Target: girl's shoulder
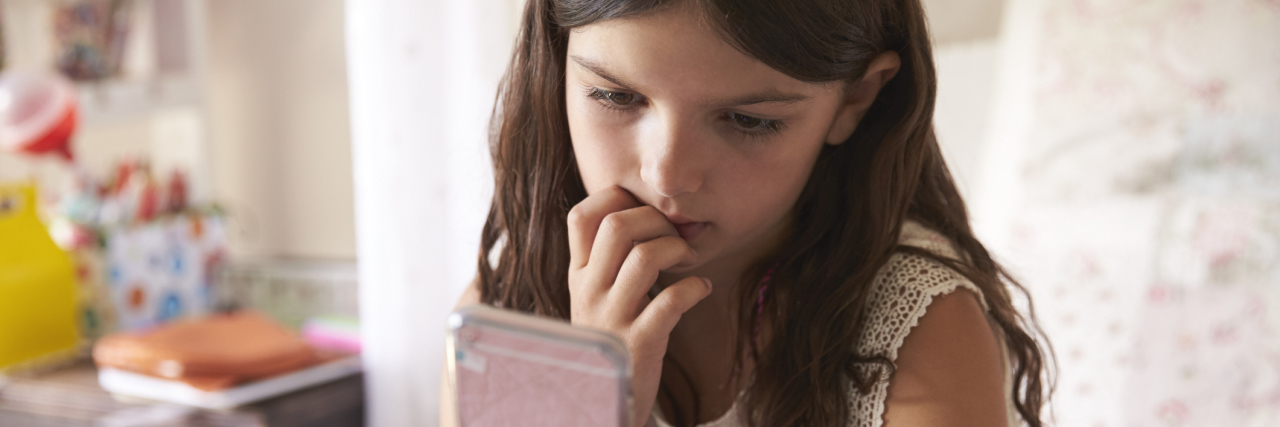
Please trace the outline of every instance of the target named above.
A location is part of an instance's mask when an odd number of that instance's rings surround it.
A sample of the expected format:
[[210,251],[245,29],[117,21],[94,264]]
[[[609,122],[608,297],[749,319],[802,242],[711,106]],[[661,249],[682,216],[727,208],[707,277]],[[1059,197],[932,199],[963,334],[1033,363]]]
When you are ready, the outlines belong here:
[[[934,300],[949,300],[947,307],[933,307],[955,315],[955,307],[973,311],[968,317],[984,318],[989,310],[980,288],[963,275],[935,259],[908,252],[899,251],[893,255],[879,271],[872,284],[865,308],[861,335],[854,353],[867,357],[883,356],[900,369],[902,361],[898,354],[911,331],[917,329]],[[851,389],[850,396],[854,417],[850,425],[876,427],[883,424],[890,381],[881,381],[872,385],[868,393],[862,393]],[[965,259],[949,239],[915,221],[907,221],[903,225],[898,244],[923,249],[937,256],[961,261]],[[968,291],[975,297],[977,303],[967,302],[957,306],[955,298],[942,298],[958,290]],[[870,377],[883,367],[873,364],[858,367],[863,370],[864,377]],[[977,333],[986,329],[985,321],[980,321]]]

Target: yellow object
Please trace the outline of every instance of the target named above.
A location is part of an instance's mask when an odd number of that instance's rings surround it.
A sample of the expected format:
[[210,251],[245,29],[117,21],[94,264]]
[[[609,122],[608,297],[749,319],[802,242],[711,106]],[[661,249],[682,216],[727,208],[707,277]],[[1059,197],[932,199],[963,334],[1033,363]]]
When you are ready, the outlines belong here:
[[11,185],[0,185],[0,371],[63,354],[76,348],[78,336],[75,324],[76,300],[73,268],[69,258],[53,241],[36,215],[36,192],[32,185]]

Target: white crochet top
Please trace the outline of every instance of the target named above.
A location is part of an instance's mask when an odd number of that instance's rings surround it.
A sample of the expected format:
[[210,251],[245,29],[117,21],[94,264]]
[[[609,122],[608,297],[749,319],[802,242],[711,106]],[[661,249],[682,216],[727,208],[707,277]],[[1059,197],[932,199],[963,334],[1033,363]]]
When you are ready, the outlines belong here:
[[[885,355],[891,361],[896,361],[899,349],[912,328],[917,324],[934,298],[964,288],[978,296],[984,310],[989,310],[979,288],[959,273],[933,260],[915,255],[897,253],[883,266],[876,277],[868,300],[867,321],[858,344],[857,355]],[[849,385],[849,399],[852,409],[848,425],[859,427],[882,427],[889,381],[881,381],[867,394],[862,394]],[[956,259],[962,259],[948,239],[914,221],[905,221],[899,240],[900,244],[924,249],[941,256]],[[740,397],[726,413],[716,420],[697,425],[699,427],[735,427],[742,426],[737,409],[742,401]],[[1012,405],[1012,378],[1007,355],[1000,345],[1006,373],[1006,397],[1009,427],[1018,425],[1016,412]],[[650,425],[670,427],[662,415],[658,405],[654,405]]]

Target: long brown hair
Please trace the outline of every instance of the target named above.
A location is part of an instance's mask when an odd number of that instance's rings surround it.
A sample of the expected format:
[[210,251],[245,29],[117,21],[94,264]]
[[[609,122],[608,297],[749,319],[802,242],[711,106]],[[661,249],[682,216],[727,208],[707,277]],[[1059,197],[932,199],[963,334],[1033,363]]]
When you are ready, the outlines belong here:
[[[991,257],[971,231],[966,209],[940,153],[932,126],[936,83],[930,40],[920,0],[683,0],[694,3],[723,38],[745,54],[797,79],[809,82],[848,82],[861,77],[874,57],[887,50],[899,53],[902,69],[884,87],[847,142],[825,147],[794,209],[794,232],[771,257],[757,261],[736,287],[738,326],[756,323],[755,300],[765,268],[774,267],[762,318],[776,334],[761,348],[749,347],[757,368],[746,394],[746,421],[753,425],[841,425],[850,419],[849,385],[865,393],[874,382],[887,380],[892,364],[882,355],[855,355],[871,281],[894,252],[912,252],[945,263],[973,281],[982,290],[991,315],[1004,333],[1014,375],[1013,395],[1017,412],[1032,426],[1043,425],[1039,415],[1051,388],[1046,348],[1037,341],[1034,317],[1022,315],[1014,308],[1010,288],[1027,294]],[[491,126],[490,146],[495,175],[495,193],[482,236],[478,273],[482,303],[565,319],[569,317],[567,215],[570,208],[586,197],[572,150],[564,102],[564,69],[569,30],[599,21],[652,12],[680,0],[528,0],[512,59],[500,86]],[[965,255],[962,263],[896,244],[905,218],[914,219],[950,238]],[[737,355],[748,349],[751,328],[737,327]],[[879,375],[862,375],[855,367],[878,362],[889,367]]]

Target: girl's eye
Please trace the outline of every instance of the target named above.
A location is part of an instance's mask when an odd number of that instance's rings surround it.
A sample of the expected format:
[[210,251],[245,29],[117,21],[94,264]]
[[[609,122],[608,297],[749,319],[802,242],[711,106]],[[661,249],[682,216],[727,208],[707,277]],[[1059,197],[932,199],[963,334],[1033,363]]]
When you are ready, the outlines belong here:
[[628,105],[632,103],[635,99],[635,94],[616,92],[607,92],[606,95],[607,99],[611,102],[618,105]]
[[611,108],[626,107],[638,102],[640,98],[638,95],[632,93],[609,91],[597,88],[591,88],[588,94],[590,98],[600,101],[607,107]]
[[783,123],[779,120],[763,119],[732,112],[727,114],[728,118],[739,131],[754,136],[761,136],[781,131],[784,127]]
[[747,130],[754,130],[759,128],[766,123],[766,121],[758,118],[735,113],[729,113],[731,119],[740,127]]

